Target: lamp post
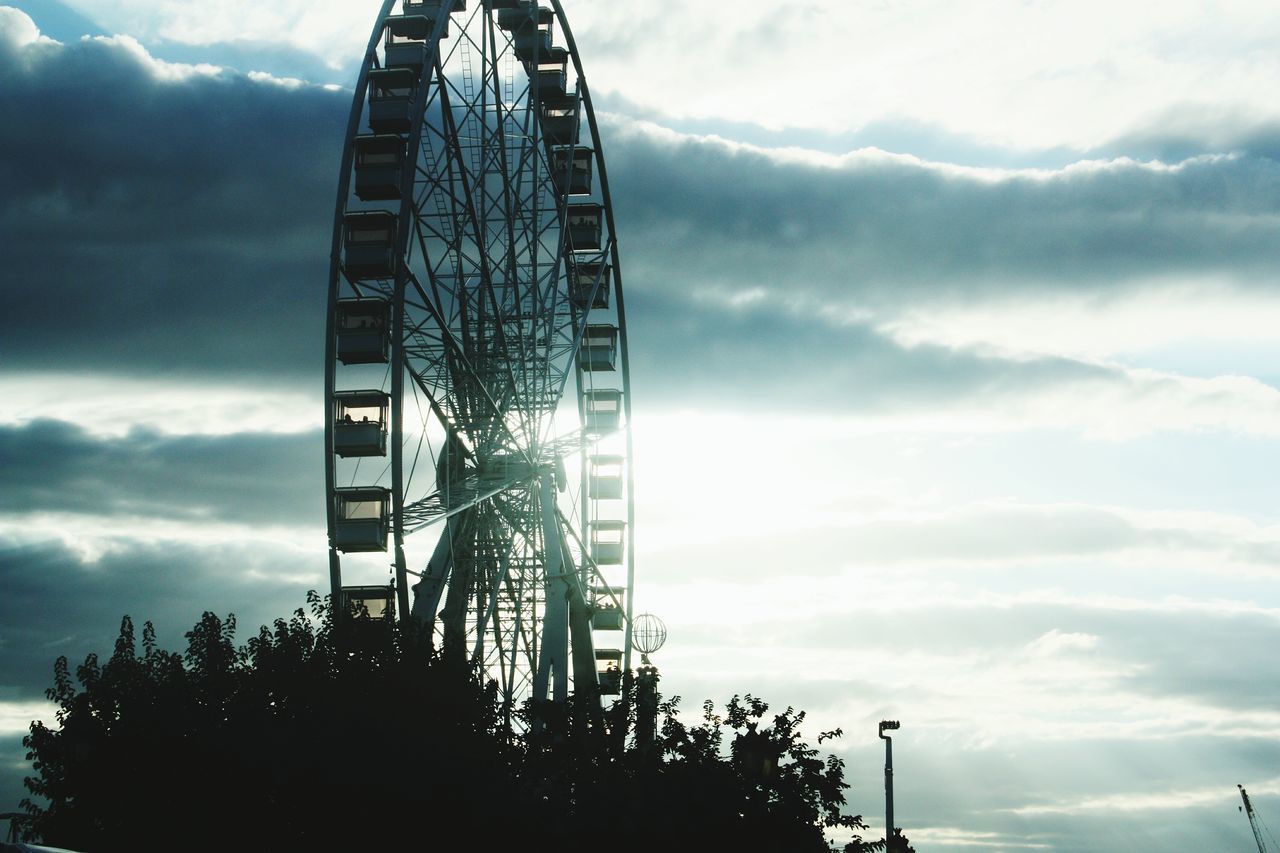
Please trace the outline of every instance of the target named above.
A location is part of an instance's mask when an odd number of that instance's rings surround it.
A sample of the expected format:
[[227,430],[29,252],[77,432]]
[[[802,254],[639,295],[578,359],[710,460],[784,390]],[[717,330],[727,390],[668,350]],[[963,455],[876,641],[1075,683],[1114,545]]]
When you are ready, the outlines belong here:
[[886,815],[886,853],[895,853],[897,846],[895,839],[893,801],[892,738],[885,734],[885,730],[899,730],[900,722],[893,719],[879,722],[878,736],[885,741],[886,754],[884,775],[885,781]]

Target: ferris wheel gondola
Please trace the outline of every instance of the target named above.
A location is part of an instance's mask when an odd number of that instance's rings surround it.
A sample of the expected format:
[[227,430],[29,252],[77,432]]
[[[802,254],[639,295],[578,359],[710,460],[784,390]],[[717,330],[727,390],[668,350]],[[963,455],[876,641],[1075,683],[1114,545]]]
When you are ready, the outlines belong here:
[[446,660],[468,661],[497,681],[508,710],[525,698],[565,700],[570,690],[597,696],[612,683],[601,666],[630,668],[635,529],[627,333],[617,237],[599,131],[577,51],[560,2],[543,7],[525,0],[386,0],[381,7],[357,82],[341,166],[332,240],[326,344],[326,479],[331,580],[335,603],[345,602],[344,581],[359,578],[360,602],[369,600],[369,581],[391,569],[395,600],[377,611],[430,626]]

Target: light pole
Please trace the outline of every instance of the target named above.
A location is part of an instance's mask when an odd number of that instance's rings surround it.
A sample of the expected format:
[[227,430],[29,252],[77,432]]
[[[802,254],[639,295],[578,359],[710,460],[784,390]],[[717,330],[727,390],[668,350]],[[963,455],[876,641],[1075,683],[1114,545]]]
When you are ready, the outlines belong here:
[[895,853],[897,846],[895,839],[893,800],[892,739],[885,734],[885,730],[899,730],[900,722],[893,719],[879,722],[878,736],[885,741],[886,754],[884,775],[885,781],[886,815],[886,853]]

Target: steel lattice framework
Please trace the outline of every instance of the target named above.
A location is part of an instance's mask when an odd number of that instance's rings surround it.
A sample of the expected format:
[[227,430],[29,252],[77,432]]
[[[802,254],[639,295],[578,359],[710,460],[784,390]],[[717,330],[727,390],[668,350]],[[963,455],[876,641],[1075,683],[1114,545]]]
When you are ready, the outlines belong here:
[[331,577],[336,602],[365,604],[378,598],[373,586],[343,587],[343,575],[386,573],[389,554],[396,601],[385,612],[431,625],[447,659],[468,660],[497,680],[509,709],[526,697],[564,700],[569,691],[614,692],[617,666],[629,669],[634,529],[629,369],[621,271],[604,159],[585,76],[560,2],[544,8],[525,0],[386,0],[378,15],[357,83],[343,154],[333,229],[326,342],[326,478]]

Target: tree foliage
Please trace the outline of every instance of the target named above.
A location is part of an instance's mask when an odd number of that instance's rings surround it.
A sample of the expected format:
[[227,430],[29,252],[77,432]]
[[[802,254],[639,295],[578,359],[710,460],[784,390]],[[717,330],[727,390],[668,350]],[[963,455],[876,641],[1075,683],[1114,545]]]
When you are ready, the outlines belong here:
[[[550,705],[522,709],[526,733],[514,736],[498,705],[496,688],[442,663],[425,637],[397,626],[365,623],[363,632],[336,632],[327,603],[311,593],[309,605],[236,646],[236,620],[205,613],[188,634],[185,655],[159,649],[151,623],[144,625],[139,653],[130,617],[124,618],[114,652],[104,665],[91,654],[72,676],[66,657],[57,660],[48,697],[59,705],[54,728],[35,721],[25,742],[35,775],[28,779],[26,839],[82,850],[318,849],[421,846],[431,839],[464,838],[576,849],[735,849],[745,851],[828,851],[827,831],[846,837],[866,827],[859,817],[844,814],[844,762],[806,743],[799,732],[806,715],[791,708],[771,715],[764,700],[734,696],[720,715],[709,700],[695,725],[681,719],[678,697],[660,703],[658,732],[651,744],[635,743],[636,685],[628,673],[621,700],[603,714]],[[845,851],[884,849],[884,841],[865,843],[855,834]],[[840,735],[839,730],[818,735],[818,744]]]

